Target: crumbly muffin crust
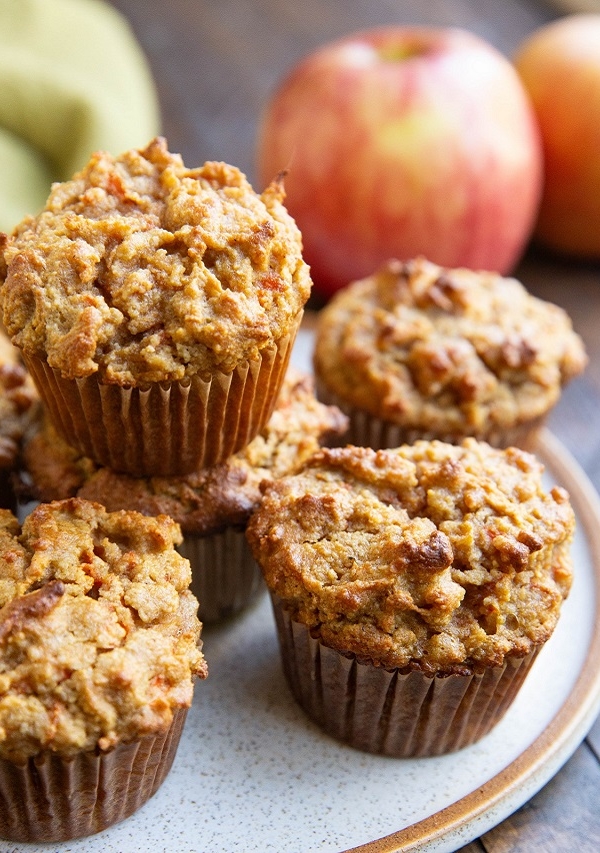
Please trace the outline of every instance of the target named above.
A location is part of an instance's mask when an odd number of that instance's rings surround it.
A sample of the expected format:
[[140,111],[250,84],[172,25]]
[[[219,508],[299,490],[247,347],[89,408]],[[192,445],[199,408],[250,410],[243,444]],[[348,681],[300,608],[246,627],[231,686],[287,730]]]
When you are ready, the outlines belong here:
[[165,140],[157,137],[144,150],[131,150],[115,158],[102,151],[93,155],[88,165],[70,181],[54,185],[44,211],[39,216],[25,219],[0,248],[4,324],[14,343],[28,354],[42,358],[69,380],[98,373],[103,382],[127,385],[180,380],[197,373],[228,372],[285,336],[310,294],[309,267],[302,261],[300,232],[284,207],[283,180],[277,179],[259,196],[237,168],[220,162],[208,162],[196,169],[186,169],[179,155],[168,152]]
[[182,538],[178,527],[169,517],[147,518],[132,512],[107,513],[102,506],[77,499],[38,506],[20,528],[10,511],[0,511],[0,757],[19,763],[45,750],[65,756],[96,749],[107,750],[117,744],[167,729],[176,709],[190,706],[194,675],[204,678],[208,672],[199,646],[200,624],[196,616],[197,601],[189,591],[190,566],[173,548]]
[[20,361],[18,350],[12,345],[5,335],[0,332],[0,469],[11,469],[16,466],[24,434],[39,415],[39,397],[31,378]]
[[583,370],[587,361],[582,342],[573,329],[569,318],[561,308],[530,295],[517,280],[492,273],[444,269],[421,258],[408,262],[390,261],[375,274],[340,291],[320,313],[316,336],[315,372],[324,386],[352,406],[390,422],[420,430],[423,437],[472,436],[485,439],[496,428],[505,429],[543,417],[557,401],[563,385]]
[[47,501],[76,495],[100,503],[111,511],[125,507],[150,515],[167,514],[179,523],[184,534],[208,535],[232,527],[243,527],[261,498],[260,483],[293,473],[331,436],[342,434],[346,426],[346,418],[337,408],[319,403],[315,397],[312,377],[293,368],[289,368],[271,418],[255,439],[241,451],[219,465],[177,478],[133,478],[106,468],[99,468],[88,458],[81,456],[58,436],[50,424],[45,421],[25,445],[24,462],[31,481],[27,489],[30,498]]
[[248,525],[247,538],[269,586],[295,621],[303,622],[326,646],[387,668],[416,669],[428,674],[468,674],[482,667],[501,665],[506,656],[521,657],[550,637],[573,579],[569,550],[575,520],[566,491],[556,486],[546,493],[541,484],[542,465],[531,455],[515,448],[502,451],[468,438],[459,446],[433,441],[381,451],[351,447],[321,450],[299,474],[272,483]]

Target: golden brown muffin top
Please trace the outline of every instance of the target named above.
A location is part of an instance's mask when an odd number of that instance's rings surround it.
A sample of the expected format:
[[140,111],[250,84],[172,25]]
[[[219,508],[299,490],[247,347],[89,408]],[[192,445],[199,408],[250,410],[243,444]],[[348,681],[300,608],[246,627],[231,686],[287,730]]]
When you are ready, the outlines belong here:
[[0,511],[0,757],[19,762],[46,750],[67,756],[81,751],[102,750],[169,728],[174,710],[191,705],[193,676],[206,677],[207,668],[199,646],[201,625],[196,616],[198,604],[188,588],[191,577],[189,564],[173,548],[182,538],[178,527],[169,517],[148,518],[132,512],[107,513],[102,506],[77,499],[39,505],[21,527],[10,511]]
[[324,385],[348,403],[373,415],[428,434],[485,437],[493,428],[507,428],[543,416],[558,400],[562,385],[585,369],[586,359],[582,342],[572,328],[571,321],[561,308],[530,295],[519,281],[492,273],[444,269],[421,258],[408,262],[390,261],[375,274],[340,290],[320,314],[316,333],[315,372]]
[[24,434],[39,413],[39,397],[32,380],[21,363],[19,352],[0,331],[0,469],[13,468],[17,463]]
[[157,137],[144,150],[131,150],[115,158],[102,151],[93,155],[88,165],[71,180],[54,185],[44,210],[36,218],[27,217],[0,246],[4,324],[14,343],[29,355],[44,358],[67,378],[80,378],[97,372],[102,381],[122,385],[179,380],[197,373],[230,372],[238,364],[257,355],[286,335],[308,298],[311,284],[307,265],[302,261],[300,232],[283,205],[284,192],[281,180],[276,180],[259,196],[238,169],[221,162],[208,162],[196,169],[186,169],[180,156],[168,152],[165,140]]
[[501,664],[506,656],[522,656],[549,638],[556,624],[562,602],[569,592],[572,576],[569,549],[575,518],[566,492],[557,486],[545,492],[541,484],[542,465],[531,455],[515,448],[502,451],[468,438],[459,446],[433,441],[381,451],[351,447],[321,450],[299,474],[272,483],[248,525],[247,537],[268,585],[295,619],[309,626],[325,645],[386,667],[419,669],[428,674],[466,672]]
[[261,498],[260,484],[264,480],[270,480],[296,472],[329,436],[344,433],[347,420],[337,408],[323,405],[315,397],[312,377],[289,367],[271,419],[255,439],[241,451],[222,464],[178,478],[133,478],[106,468],[99,468],[89,459],[81,456],[60,438],[48,422],[44,422],[24,447],[24,462],[31,480],[27,497],[45,501],[77,495],[101,503],[110,510],[125,508],[133,509],[148,515],[166,514],[177,520],[185,534],[206,534],[218,532],[230,526],[242,527]]

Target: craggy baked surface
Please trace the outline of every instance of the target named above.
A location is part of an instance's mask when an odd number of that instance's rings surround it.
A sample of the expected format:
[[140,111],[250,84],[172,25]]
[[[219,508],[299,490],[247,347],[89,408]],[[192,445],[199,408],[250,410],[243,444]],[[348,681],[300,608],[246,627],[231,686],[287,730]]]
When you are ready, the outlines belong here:
[[25,219],[0,249],[4,322],[13,342],[28,354],[46,359],[68,379],[98,373],[102,381],[124,385],[178,380],[196,373],[231,370],[239,363],[256,355],[286,334],[308,298],[311,284],[307,265],[302,261],[300,232],[283,205],[284,189],[277,179],[259,196],[237,168],[220,162],[208,162],[196,169],[186,169],[179,155],[168,152],[165,140],[156,138],[143,150],[131,150],[116,158],[100,151],[73,180],[54,185],[45,208],[39,216]]
[[484,438],[495,428],[507,428],[541,417],[557,402],[562,386],[586,367],[584,346],[563,309],[530,295],[518,281],[491,273],[443,269],[421,258],[408,262],[391,261],[372,276],[342,289],[320,313],[316,337],[315,372],[324,385],[349,404],[382,419],[439,436],[451,434]]
[[506,656],[523,656],[550,637],[573,579],[569,551],[575,520],[566,491],[556,486],[546,493],[540,483],[542,466],[533,456],[514,447],[503,452],[468,438],[461,446],[421,441],[412,446],[376,451],[364,448],[323,449],[297,475],[273,482],[249,523],[246,534],[270,589],[282,599],[285,608],[328,646],[390,668],[416,668],[429,674],[463,672],[501,664]]
[[189,591],[190,565],[172,547],[181,539],[179,528],[169,517],[147,518],[131,512],[107,513],[102,506],[76,499],[39,506],[20,526],[9,511],[0,511],[0,757],[19,762],[46,750],[68,755],[97,748],[106,750],[117,744],[168,728],[174,709],[191,705],[193,675],[206,677],[206,664],[199,648],[200,624],[196,616],[197,601]]
[[24,434],[39,412],[39,398],[33,382],[20,361],[18,351],[0,331],[0,469],[13,468],[17,463]]
[[259,502],[261,482],[293,473],[318,449],[322,441],[345,430],[347,420],[337,408],[323,405],[315,397],[312,377],[289,367],[271,419],[259,434],[247,447],[218,466],[177,478],[133,478],[106,468],[97,468],[90,459],[82,457],[59,437],[49,423],[45,423],[24,447],[25,466],[31,478],[28,496],[40,500],[52,500],[75,495],[99,502],[110,510],[124,508],[133,509],[148,515],[166,514],[177,520],[185,534],[206,534],[218,532],[230,526],[244,526],[251,512]]

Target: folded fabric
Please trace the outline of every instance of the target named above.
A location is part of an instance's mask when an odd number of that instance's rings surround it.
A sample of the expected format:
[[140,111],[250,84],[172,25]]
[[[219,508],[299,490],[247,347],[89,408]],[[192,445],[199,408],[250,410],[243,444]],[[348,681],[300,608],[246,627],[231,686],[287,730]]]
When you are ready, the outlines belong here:
[[155,86],[147,60],[128,23],[116,9],[101,0],[0,0],[0,34],[3,42],[0,57],[0,230],[10,231],[26,213],[38,213],[48,195],[52,181],[67,179],[87,162],[92,152],[103,149],[116,155],[131,147],[143,146],[160,131],[160,111]]

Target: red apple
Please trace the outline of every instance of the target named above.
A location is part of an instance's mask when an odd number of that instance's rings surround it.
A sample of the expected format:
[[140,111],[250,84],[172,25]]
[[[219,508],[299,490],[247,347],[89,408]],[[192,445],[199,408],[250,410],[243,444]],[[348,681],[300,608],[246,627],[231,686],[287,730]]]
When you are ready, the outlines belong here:
[[535,231],[538,239],[551,248],[577,256],[593,259],[600,258],[600,15],[569,15],[537,30],[523,42],[513,61],[529,94],[539,122],[545,159],[545,181],[539,216]]
[[257,147],[258,179],[265,185],[281,170],[286,170],[287,206],[303,233],[306,260],[310,263],[316,290],[326,297],[352,280],[368,274],[390,257],[405,259],[421,254],[442,265],[484,268],[505,273],[516,263],[531,233],[541,193],[542,160],[538,129],[525,91],[511,62],[489,44],[468,32],[456,29],[388,27],[356,34],[326,45],[300,62],[272,95],[261,119]]

